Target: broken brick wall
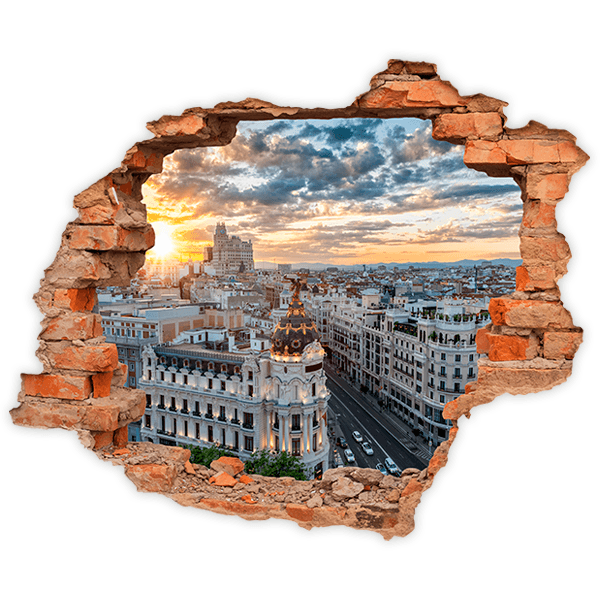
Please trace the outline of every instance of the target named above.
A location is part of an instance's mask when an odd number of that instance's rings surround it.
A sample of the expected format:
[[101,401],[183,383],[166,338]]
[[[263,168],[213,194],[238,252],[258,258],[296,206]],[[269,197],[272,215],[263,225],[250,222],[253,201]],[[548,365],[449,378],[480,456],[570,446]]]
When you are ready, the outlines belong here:
[[[178,117],[166,116],[147,125],[154,137],[132,146],[119,167],[74,198],[79,217],[67,225],[56,258],[48,268],[35,299],[44,317],[37,355],[44,369],[40,375],[24,375],[18,407],[10,412],[16,425],[75,430],[84,444],[105,456],[126,446],[126,427],[144,414],[145,400],[140,391],[123,387],[126,367],[118,362],[115,346],[105,343],[95,309],[95,287],[126,284],[144,262],[144,252],[153,245],[153,232],[147,221],[140,188],[150,175],[161,172],[163,158],[177,149],[224,145],[233,139],[238,120],[326,118],[413,117],[432,120],[434,138],[465,146],[465,164],[492,177],[512,177],[521,188],[524,209],[520,234],[523,263],[517,272],[516,291],[511,297],[494,299],[490,302],[491,325],[478,334],[478,352],[488,355],[480,360],[478,381],[461,397],[445,406],[444,417],[454,422],[453,434],[435,453],[427,469],[418,475],[411,474],[395,504],[396,520],[342,518],[336,523],[380,531],[386,537],[408,534],[414,525],[414,510],[423,491],[430,486],[436,473],[446,463],[448,450],[457,432],[457,420],[477,405],[487,403],[502,393],[525,394],[551,388],[567,378],[582,334],[561,302],[557,282],[565,274],[570,252],[564,237],[556,230],[555,206],[566,194],[571,177],[588,159],[571,134],[532,122],[520,129],[508,129],[503,111],[504,102],[481,95],[463,96],[449,83],[442,80],[433,64],[391,60],[386,70],[372,77],[370,90],[357,98],[349,107],[338,109],[313,109],[280,107],[258,100],[219,104],[213,109],[191,108]],[[172,494],[187,459],[174,449],[153,463],[139,456],[142,446],[135,451],[143,464],[172,465],[158,487],[138,478],[135,483],[142,490]],[[308,527],[332,523],[306,521],[307,510],[294,509],[284,514]],[[233,503],[205,508],[239,514]],[[355,510],[373,511],[367,504]]]

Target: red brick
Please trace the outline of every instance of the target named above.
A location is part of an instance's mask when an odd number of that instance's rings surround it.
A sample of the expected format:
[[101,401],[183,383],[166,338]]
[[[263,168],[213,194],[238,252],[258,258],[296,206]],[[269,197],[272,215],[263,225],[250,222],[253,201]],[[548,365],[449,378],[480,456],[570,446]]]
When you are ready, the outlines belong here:
[[122,162],[123,166],[126,166],[129,171],[151,173],[160,173],[162,170],[163,155],[159,153],[154,153],[148,150],[141,149],[134,147],[127,153],[125,158]]
[[213,485],[225,487],[232,487],[237,484],[237,480],[229,474],[224,471],[221,471],[216,475],[210,478],[208,482]]
[[124,426],[116,429],[114,433],[113,441],[114,445],[118,448],[123,448],[127,445],[128,441],[128,426]]
[[497,139],[503,132],[503,125],[501,116],[497,113],[475,113],[455,114],[450,113],[440,115],[435,118],[433,126],[432,135],[434,139],[447,141],[457,143],[464,143],[465,140],[470,139],[490,138]]
[[101,432],[93,434],[94,440],[95,440],[94,449],[104,448],[111,445],[113,442],[113,434],[112,430],[107,432]]
[[201,117],[195,114],[188,114],[188,115],[177,117],[164,117],[157,121],[148,125],[148,127],[156,136],[170,136],[193,135],[197,135],[199,131],[206,127],[206,121]]
[[113,371],[107,371],[106,372],[93,375],[91,379],[92,379],[93,395],[94,398],[106,397],[110,397],[112,378],[113,380]]
[[125,474],[136,486],[140,491],[149,492],[168,492],[172,487],[177,476],[177,471],[175,466],[167,464],[146,464],[142,465],[125,465]]
[[414,107],[453,107],[466,105],[466,100],[460,96],[455,88],[447,82],[436,80],[428,81],[396,81],[388,83],[367,93],[358,100],[358,106],[365,108],[391,108]]
[[90,378],[85,376],[79,376],[48,374],[31,375],[25,374],[21,376],[23,381],[23,390],[26,396],[33,396],[73,400],[80,400],[88,398],[90,396],[92,389]]
[[253,479],[249,476],[245,474],[244,474],[239,477],[239,482],[245,484],[249,484],[254,482],[254,479]]
[[559,142],[540,140],[501,140],[497,142],[481,140],[473,140],[466,143],[464,161],[467,166],[488,164],[517,165],[569,162],[576,160],[577,154],[576,147],[570,142]]
[[92,310],[96,301],[96,290],[93,288],[84,288],[80,289],[57,289],[54,293],[54,305],[58,308],[65,308],[75,312],[88,311]]
[[243,496],[242,495],[241,500],[249,504],[253,504],[257,503],[257,501],[251,498],[253,497],[249,494],[247,494]]
[[543,339],[543,354],[546,359],[560,359],[565,358],[571,361],[583,339],[583,335],[581,331],[575,332],[545,332]]
[[570,313],[560,304],[556,302],[547,302],[539,300],[516,300],[508,298],[492,298],[489,303],[489,311],[494,325],[503,325],[524,328],[572,328],[573,324]]
[[490,333],[488,329],[482,328],[477,331],[476,336],[476,346],[478,354],[488,354],[490,347],[489,337]]
[[546,202],[534,200],[535,201],[525,201],[523,208],[523,215],[522,222],[523,226],[528,228],[545,227],[556,227],[555,210],[555,204],[550,204]]
[[517,336],[489,334],[487,337],[489,345],[488,356],[490,360],[495,361],[525,360],[534,358],[537,354],[537,343],[534,338]]
[[556,285],[557,274],[554,268],[547,266],[529,266],[521,265],[516,268],[516,291],[537,291],[549,289],[553,289]]
[[[231,470],[230,474],[234,476],[240,473],[244,468],[244,464],[239,458],[233,457],[224,456],[212,462],[210,467],[216,470],[222,467],[228,466]],[[215,466],[212,465],[215,464]]]
[[532,174],[527,177],[526,186],[526,191],[527,197],[531,199],[548,200],[558,200],[564,198],[568,190],[569,181],[567,173],[558,173],[543,175]]
[[40,335],[40,339],[57,341],[62,340],[81,340],[94,338],[102,335],[101,316],[95,313],[81,314],[73,313],[59,316],[51,319],[43,330]]
[[538,263],[542,262],[553,263],[571,258],[569,245],[561,234],[550,237],[534,237],[522,236],[520,239],[520,249],[521,255],[524,261],[529,261],[533,263]]
[[85,406],[55,403],[33,402],[24,402],[18,407],[10,411],[14,423],[18,425],[45,428],[86,429],[93,431],[111,431],[117,428],[119,411],[117,407],[111,406]]
[[148,250],[154,246],[155,242],[155,234],[154,230],[151,226],[144,230],[128,230],[120,228],[118,231],[118,238],[117,242],[118,248],[127,251],[136,252]]
[[115,218],[116,214],[120,207],[116,205],[98,205],[79,209],[79,223],[86,225],[115,225]]
[[105,251],[117,248],[118,228],[115,226],[91,225],[81,225],[74,228],[70,235],[69,246],[74,249],[83,250]]
[[68,369],[95,372],[101,372],[112,371],[117,367],[118,361],[117,347],[113,344],[101,344],[90,346],[79,346],[67,344],[66,342],[52,342],[47,344],[45,354],[54,369]]
[[418,482],[416,478],[411,478],[406,487],[401,491],[401,497],[406,497],[412,494],[417,493],[422,493],[423,487],[420,482]]
[[313,509],[301,504],[295,504],[291,503],[286,505],[286,511],[289,516],[294,519],[298,521],[308,522],[312,520],[314,515],[314,509]]

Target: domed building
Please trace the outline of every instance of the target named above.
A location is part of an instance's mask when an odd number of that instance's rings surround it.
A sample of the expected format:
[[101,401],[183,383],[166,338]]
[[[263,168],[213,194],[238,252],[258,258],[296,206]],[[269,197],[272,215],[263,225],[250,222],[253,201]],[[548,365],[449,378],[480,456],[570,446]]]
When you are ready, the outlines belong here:
[[324,350],[319,342],[319,336],[316,325],[306,314],[304,306],[300,299],[300,284],[296,283],[294,293],[286,314],[276,326],[272,335],[267,384],[271,390],[268,395],[269,425],[269,446],[276,450],[284,450],[299,457],[311,469],[318,473],[328,469],[329,445],[327,435],[327,405],[329,394],[323,369]]
[[270,349],[261,351],[249,349],[238,351],[231,349],[220,351],[199,341],[149,347],[143,351],[144,372],[139,384],[146,393],[147,407],[141,430],[143,441],[172,445],[194,444],[204,447],[216,444],[234,451],[243,462],[259,450],[285,451],[299,458],[306,466],[310,477],[317,477],[328,468],[329,445],[327,433],[327,406],[329,397],[323,365],[325,352],[321,346],[315,323],[307,316],[299,296],[301,287],[297,284],[286,314],[281,318],[272,335]]

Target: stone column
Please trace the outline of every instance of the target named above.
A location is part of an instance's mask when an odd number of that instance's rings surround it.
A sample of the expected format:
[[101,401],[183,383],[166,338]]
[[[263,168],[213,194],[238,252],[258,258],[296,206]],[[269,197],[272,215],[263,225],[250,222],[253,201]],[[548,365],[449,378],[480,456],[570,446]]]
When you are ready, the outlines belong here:
[[287,415],[286,414],[285,431],[285,437],[286,451],[291,454],[290,432],[291,423],[291,419],[292,418]]
[[309,415],[304,413],[303,436],[303,444],[302,453],[305,454],[310,452],[310,440],[309,435],[310,437],[309,426]]
[[287,451],[286,441],[287,441],[285,433],[285,418],[286,418],[283,414],[279,414],[279,435],[280,447],[280,451]]

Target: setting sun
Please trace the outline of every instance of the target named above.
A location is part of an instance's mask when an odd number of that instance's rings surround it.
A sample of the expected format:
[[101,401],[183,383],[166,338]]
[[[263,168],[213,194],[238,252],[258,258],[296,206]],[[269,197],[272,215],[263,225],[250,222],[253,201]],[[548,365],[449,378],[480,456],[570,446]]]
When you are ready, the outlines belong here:
[[172,228],[161,222],[152,223],[156,235],[154,247],[148,252],[153,258],[164,259],[175,252],[175,248],[172,236]]

